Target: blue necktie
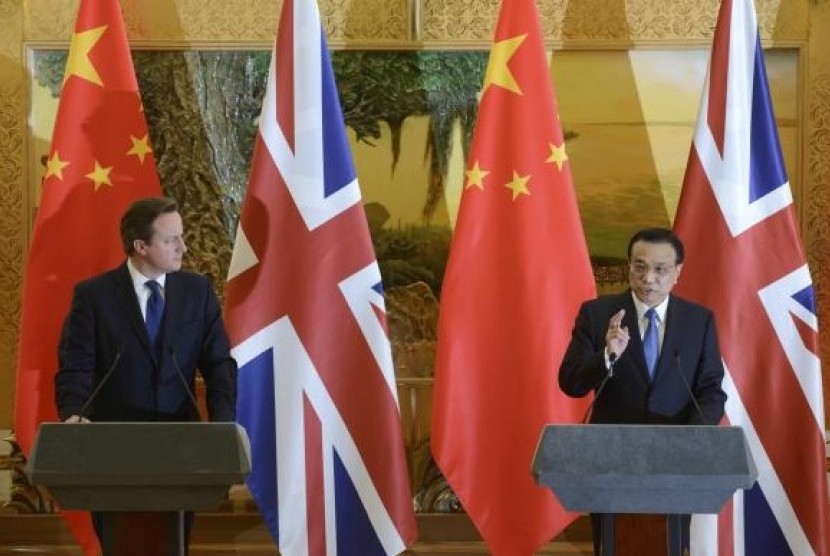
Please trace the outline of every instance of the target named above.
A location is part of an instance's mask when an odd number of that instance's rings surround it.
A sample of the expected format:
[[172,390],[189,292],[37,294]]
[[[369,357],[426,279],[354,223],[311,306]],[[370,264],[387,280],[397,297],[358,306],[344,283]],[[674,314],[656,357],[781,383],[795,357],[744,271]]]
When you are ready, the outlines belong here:
[[152,291],[147,301],[145,319],[146,326],[151,345],[154,345],[156,340],[161,323],[164,309],[164,301],[161,292],[161,286],[156,280],[149,280],[144,284]]
[[643,342],[645,357],[650,378],[654,377],[655,368],[659,352],[659,346],[658,317],[654,308],[650,308],[645,312],[645,316],[648,321],[645,332]]

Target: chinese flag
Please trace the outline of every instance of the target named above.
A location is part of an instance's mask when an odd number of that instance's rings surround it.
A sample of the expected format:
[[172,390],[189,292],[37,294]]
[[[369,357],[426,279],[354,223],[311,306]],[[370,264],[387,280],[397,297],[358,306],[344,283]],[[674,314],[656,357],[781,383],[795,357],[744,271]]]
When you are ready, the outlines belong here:
[[536,445],[544,424],[579,422],[588,401],[568,399],[557,387],[558,368],[580,303],[597,295],[581,224],[534,0],[504,0],[486,73],[459,212],[442,290],[432,424],[432,449],[435,459],[493,554],[528,555],[558,534],[575,516],[566,514],[550,490],[535,484],[530,469]]
[[[119,264],[125,257],[119,234],[120,217],[130,203],[139,198],[161,194],[125,30],[118,0],[81,0],[69,51],[63,86],[45,172],[40,203],[35,221],[25,274],[16,394],[15,433],[24,453],[29,456],[39,422],[57,420],[54,396],[54,378],[57,367],[57,346],[63,319],[69,309],[73,287],[79,281]],[[87,513],[68,512],[68,523],[87,554],[96,554],[97,546]]]

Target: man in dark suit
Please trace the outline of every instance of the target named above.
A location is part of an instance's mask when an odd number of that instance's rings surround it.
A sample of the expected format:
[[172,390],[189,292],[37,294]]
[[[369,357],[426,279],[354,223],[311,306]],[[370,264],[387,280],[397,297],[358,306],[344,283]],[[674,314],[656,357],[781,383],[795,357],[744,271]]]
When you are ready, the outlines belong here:
[[[127,259],[121,266],[77,284],[70,310],[65,320],[59,347],[59,369],[56,376],[56,401],[60,418],[69,423],[96,421],[198,421],[200,417],[193,393],[197,367],[205,382],[207,411],[210,421],[233,421],[235,417],[237,364],[232,357],[217,298],[207,277],[180,270],[185,249],[182,221],[176,201],[165,198],[146,198],[133,203],[121,218],[121,236]],[[99,535],[100,520],[94,518]]]
[[[669,424],[699,424],[716,425],[723,415],[726,395],[721,386],[724,370],[718,345],[714,316],[707,308],[670,294],[683,268],[684,248],[678,237],[668,229],[650,228],[638,232],[631,238],[628,248],[630,289],[622,294],[604,296],[585,302],[580,309],[559,373],[559,385],[568,396],[581,397],[595,390],[596,395],[591,417],[591,423]],[[688,544],[688,520],[685,520],[684,541]],[[595,519],[595,550],[597,536]]]

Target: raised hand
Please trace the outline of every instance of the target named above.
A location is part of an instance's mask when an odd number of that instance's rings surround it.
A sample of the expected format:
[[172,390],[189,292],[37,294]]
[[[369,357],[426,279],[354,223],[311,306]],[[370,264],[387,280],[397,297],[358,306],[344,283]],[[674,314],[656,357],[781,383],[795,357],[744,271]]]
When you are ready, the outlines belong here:
[[623,318],[625,314],[625,309],[621,309],[610,318],[608,329],[606,335],[606,348],[608,355],[614,354],[615,358],[619,358],[625,350],[629,341],[629,335],[628,328],[622,325]]

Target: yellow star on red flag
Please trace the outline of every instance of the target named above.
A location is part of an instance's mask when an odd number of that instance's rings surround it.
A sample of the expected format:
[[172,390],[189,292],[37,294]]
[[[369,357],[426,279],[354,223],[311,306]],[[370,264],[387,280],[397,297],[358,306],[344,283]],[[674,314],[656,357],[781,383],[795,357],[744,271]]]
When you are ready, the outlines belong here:
[[64,79],[64,83],[73,75],[100,86],[104,86],[99,74],[89,56],[91,50],[98,42],[106,31],[107,27],[106,25],[73,34],[70,47]]
[[94,182],[96,191],[103,185],[107,185],[112,186],[112,183],[110,179],[110,172],[112,171],[112,167],[102,167],[96,159],[95,163],[95,167],[93,171],[85,176]]
[[478,161],[476,161],[471,169],[464,172],[467,178],[467,183],[465,189],[468,189],[472,187],[476,187],[483,191],[484,187],[483,180],[490,172],[485,170],[482,170]]
[[519,173],[513,170],[513,179],[504,186],[512,191],[512,198],[514,201],[521,195],[530,195],[529,189],[527,187],[527,183],[530,179],[531,175],[523,176],[519,175]]
[[46,172],[44,178],[44,180],[54,176],[63,181],[63,169],[70,164],[68,161],[61,160],[57,149],[53,154],[51,158],[48,159],[46,166]]
[[486,92],[491,85],[497,85],[511,92],[521,95],[522,91],[511,70],[508,65],[512,58],[527,36],[527,33],[497,42],[493,45],[486,71],[482,93]]
[[143,165],[146,155],[153,152],[149,144],[148,134],[145,134],[141,139],[137,138],[131,135],[132,146],[127,153],[129,155],[133,155],[137,156]]
[[564,141],[560,146],[557,146],[552,143],[549,143],[550,151],[551,151],[549,156],[545,161],[549,163],[551,162],[556,163],[557,167],[561,171],[565,161],[567,161],[569,158],[566,152]]

